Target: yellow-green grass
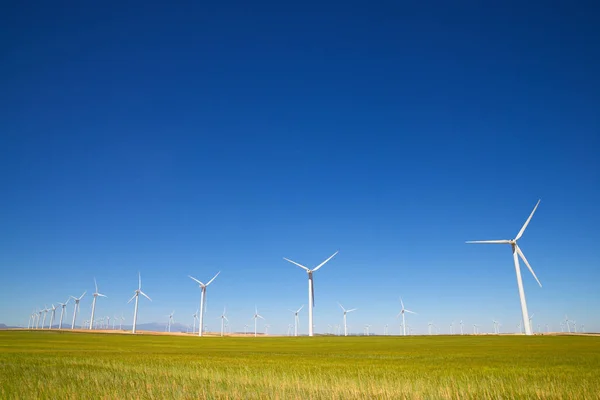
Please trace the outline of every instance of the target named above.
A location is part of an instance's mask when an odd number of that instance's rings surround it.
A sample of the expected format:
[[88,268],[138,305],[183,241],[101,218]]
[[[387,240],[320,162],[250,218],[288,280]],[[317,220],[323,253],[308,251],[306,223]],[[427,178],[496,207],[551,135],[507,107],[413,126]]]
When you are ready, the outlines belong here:
[[263,399],[267,398],[290,399],[458,399],[506,399],[519,398],[542,399],[600,399],[600,338],[575,336],[513,336],[351,337],[207,338],[176,336],[141,336],[68,332],[0,331],[0,399],[76,399],[80,398],[135,399],[191,398],[200,399]]

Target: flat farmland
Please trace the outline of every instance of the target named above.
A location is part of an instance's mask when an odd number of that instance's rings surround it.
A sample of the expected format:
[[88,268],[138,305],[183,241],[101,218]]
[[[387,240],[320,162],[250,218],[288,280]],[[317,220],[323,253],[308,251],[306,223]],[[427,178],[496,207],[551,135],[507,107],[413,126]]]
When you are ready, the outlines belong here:
[[0,398],[5,399],[93,399],[160,399],[164,398],[201,399],[452,399],[600,399],[600,336],[481,336],[353,337],[207,337],[86,333],[47,331],[1,331],[0,336]]

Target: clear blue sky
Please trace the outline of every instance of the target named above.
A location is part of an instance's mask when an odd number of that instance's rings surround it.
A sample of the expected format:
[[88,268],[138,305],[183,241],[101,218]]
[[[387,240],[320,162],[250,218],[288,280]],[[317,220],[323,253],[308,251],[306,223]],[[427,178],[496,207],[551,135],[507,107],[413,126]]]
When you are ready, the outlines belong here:
[[[222,271],[208,292],[207,325],[215,330],[224,304],[235,331],[250,323],[255,304],[276,332],[284,332],[294,316],[286,310],[307,303],[307,274],[281,257],[315,266],[338,249],[338,256],[316,273],[315,330],[324,332],[343,317],[336,303],[360,309],[348,317],[352,332],[362,332],[364,323],[380,334],[387,323],[398,333],[399,295],[416,314],[408,319],[416,332],[426,332],[429,320],[447,332],[452,319],[491,332],[493,317],[511,331],[520,319],[518,292],[509,246],[466,245],[464,240],[513,238],[540,197],[542,202],[520,244],[544,287],[540,289],[525,268],[523,274],[530,313],[535,313],[534,325],[549,323],[555,331],[565,314],[599,332],[600,200],[600,32],[597,8],[569,2],[544,6],[530,2],[488,6],[414,2],[354,3],[222,2],[181,5],[109,1],[92,6],[58,2],[30,5],[16,3],[3,8],[0,65],[0,323],[23,325],[32,310],[93,289],[94,276],[108,298],[98,301],[99,315],[124,314],[130,324],[134,307],[125,304],[135,289],[138,270],[142,273],[144,291],[155,301],[140,303],[140,322],[164,321],[174,309],[176,322],[191,323],[200,293],[188,273],[203,281]],[[82,315],[89,317],[91,297],[83,299]],[[307,332],[307,314],[302,310],[300,331]]]

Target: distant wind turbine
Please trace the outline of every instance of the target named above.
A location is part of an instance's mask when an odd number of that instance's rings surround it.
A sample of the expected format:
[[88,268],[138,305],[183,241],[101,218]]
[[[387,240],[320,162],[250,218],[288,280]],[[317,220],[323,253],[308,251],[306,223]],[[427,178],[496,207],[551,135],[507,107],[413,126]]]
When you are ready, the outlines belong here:
[[77,318],[77,311],[79,308],[79,303],[83,297],[87,293],[87,289],[82,295],[78,297],[72,296],[71,297],[74,301],[75,299],[75,303],[73,306],[73,322],[71,325],[71,329],[75,329],[75,318]]
[[348,335],[347,322],[347,313],[352,312],[357,310],[357,308],[346,310],[338,301],[338,305],[339,305],[343,312],[344,333],[344,337]]
[[198,310],[192,315],[193,317],[193,325],[192,334],[195,334],[196,321],[198,318],[199,310]]
[[405,317],[405,313],[418,314],[405,308],[404,304],[403,303],[402,298],[400,298],[401,306],[401,310],[397,316],[397,319],[401,314],[402,318],[403,336],[406,336],[406,328]]
[[66,307],[70,299],[69,297],[68,300],[64,303],[58,303],[61,307],[61,311],[59,325],[59,330],[63,328],[62,327],[63,317],[66,311]]
[[307,268],[307,267],[289,259],[285,258],[283,259],[304,269],[308,275],[308,304],[309,320],[308,322],[309,326],[309,336],[313,336],[313,319],[314,297],[314,292],[313,273],[320,269],[320,268],[334,257],[339,251],[336,252],[316,267],[312,269]]
[[510,244],[512,249],[513,257],[516,273],[521,305],[524,326],[526,335],[532,335],[532,330],[529,319],[527,307],[519,262],[519,257],[523,260],[526,265],[541,288],[541,284],[517,243],[523,234],[538,206],[540,202],[539,199],[537,203],[529,217],[515,238],[511,240],[497,240],[475,241],[469,241],[466,243],[477,243],[500,244]]
[[42,329],[44,329],[46,317],[49,310],[46,305],[44,305],[44,309],[42,310],[44,314],[42,324]]
[[174,316],[174,311],[172,311],[172,313],[167,317],[169,317],[168,324],[168,332],[171,332],[171,325],[172,325],[174,321],[173,314]]
[[203,322],[204,321],[205,303],[206,289],[216,278],[220,274],[220,270],[214,277],[205,284],[197,279],[191,276],[188,277],[198,283],[201,290],[200,305],[200,310],[199,331],[199,336],[203,336],[204,325]]
[[254,321],[254,335],[256,338],[257,334],[257,319],[260,318],[264,320],[264,316],[263,318],[260,314],[258,314],[257,308],[255,305],[255,313],[253,317]]
[[133,318],[133,322],[132,333],[135,334],[136,332],[136,328],[138,309],[139,296],[140,294],[147,298],[148,300],[152,301],[141,289],[141,273],[138,272],[138,276],[139,280],[138,289],[135,290],[133,295],[128,302],[129,303],[135,298],[134,314]]
[[294,319],[294,336],[298,336],[298,332],[299,318],[298,313],[302,310],[303,306],[303,304],[297,311],[289,310],[290,311],[293,313],[294,313],[295,318]]
[[225,321],[229,322],[225,314],[226,314],[226,307],[225,307],[222,314],[219,318],[221,319],[221,337],[225,336],[224,335],[224,331]]
[[51,329],[55,318],[55,315],[57,307],[53,304],[52,303],[51,313],[50,324],[48,328],[49,329]]
[[95,289],[96,289],[94,293],[93,294],[92,311],[90,321],[91,319],[92,323],[90,323],[90,331],[93,327],[93,325],[95,310],[95,308],[97,297],[108,297],[103,294],[99,293],[96,280],[94,277]]

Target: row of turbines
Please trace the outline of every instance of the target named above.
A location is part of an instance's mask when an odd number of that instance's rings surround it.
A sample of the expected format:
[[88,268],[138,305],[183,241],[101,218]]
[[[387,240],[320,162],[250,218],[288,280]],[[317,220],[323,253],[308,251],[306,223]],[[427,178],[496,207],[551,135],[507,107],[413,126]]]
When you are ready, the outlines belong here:
[[[520,268],[519,259],[523,261],[539,285],[542,286],[539,280],[518,244],[540,203],[539,199],[533,210],[514,239],[502,240],[469,241],[465,243],[490,244],[509,244],[511,247],[516,274],[522,314],[522,325],[526,335],[533,335],[532,322],[533,314],[530,318],[528,313]],[[309,268],[293,260],[286,258],[284,260],[301,268],[307,273],[308,279],[308,336],[314,336],[313,310],[315,294],[313,280],[313,274],[321,268],[339,253],[338,250],[314,268]],[[197,316],[199,320],[198,336],[203,336],[205,327],[204,320],[207,287],[220,275],[220,271],[212,278],[206,284],[192,276],[188,277],[198,284],[200,291],[200,303],[198,311],[194,316],[194,326]],[[141,290],[141,275],[139,275],[138,286],[129,302],[135,300],[132,332],[136,333],[136,327],[139,299],[140,294],[151,301],[150,297]],[[98,297],[107,297],[103,294],[99,293],[97,284],[94,278],[95,290],[93,297],[91,315],[88,325],[88,329],[92,329],[94,324],[95,305]],[[47,313],[51,312],[51,327],[56,308],[53,304],[52,309],[46,308],[31,315],[30,321],[37,319],[35,326],[39,326],[39,319],[44,312],[44,322]],[[405,336],[407,327],[405,321],[405,313],[415,313],[407,309],[401,299],[401,312],[397,315],[402,317],[402,332]],[[70,296],[69,300],[74,299],[73,321],[71,328],[74,329],[76,316],[80,301],[86,292],[79,297]],[[348,335],[346,319],[347,313],[357,310],[353,309],[346,310],[340,303],[343,312],[344,328],[344,334]],[[292,311],[295,315],[294,334],[297,335],[299,322],[298,315],[302,307],[296,311]],[[62,308],[59,326],[62,330],[62,321],[66,305],[66,303],[58,303]],[[255,310],[253,318],[256,332],[256,323],[259,318],[265,319]],[[174,312],[169,315],[167,328],[170,332]],[[222,324],[222,330],[226,320],[225,312],[220,316]],[[497,322],[494,322],[494,333],[498,330]],[[570,326],[567,322],[566,327],[570,333]],[[474,324],[474,331],[477,332],[478,326]],[[368,332],[368,327],[365,327],[365,332]],[[464,330],[461,323],[461,332]],[[428,326],[431,331],[432,324]]]

